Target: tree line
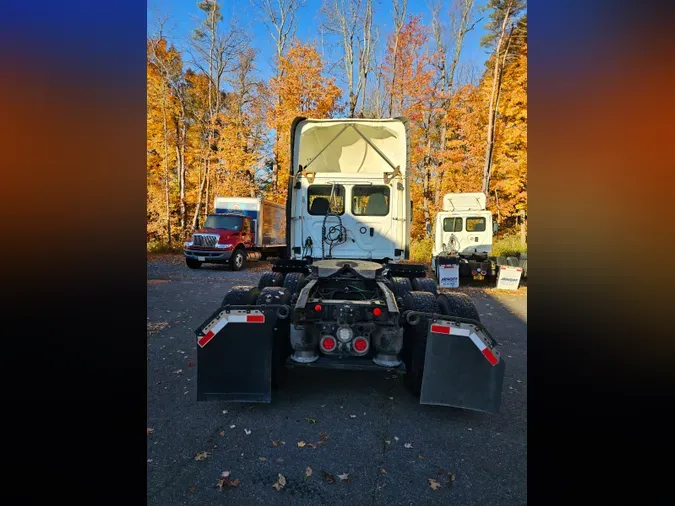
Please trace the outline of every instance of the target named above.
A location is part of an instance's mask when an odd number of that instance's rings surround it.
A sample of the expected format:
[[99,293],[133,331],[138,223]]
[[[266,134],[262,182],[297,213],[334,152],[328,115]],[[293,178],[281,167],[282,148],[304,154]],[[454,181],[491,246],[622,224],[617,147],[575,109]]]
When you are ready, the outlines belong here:
[[[317,30],[322,39],[303,41],[296,38],[298,12],[305,0],[257,0],[251,12],[262,17],[275,47],[272,74],[267,80],[260,78],[260,55],[251,45],[252,34],[239,21],[224,19],[220,0],[202,0],[198,4],[201,16],[181,50],[166,31],[166,18],[159,17],[147,40],[147,241],[177,246],[208,213],[215,195],[265,198],[285,203],[290,162],[290,127],[294,117],[408,117],[410,126],[413,209],[412,239],[423,239],[441,205],[444,193],[483,191],[488,195],[488,206],[500,223],[502,234],[520,228],[527,211],[527,19],[524,0],[490,0],[480,9],[473,0],[436,1],[429,6],[428,23],[407,13],[407,0],[391,0],[392,32],[383,35],[373,22],[374,0],[324,0],[318,13],[322,21]],[[481,72],[460,63],[466,37],[480,23],[488,30],[480,44],[491,54]],[[324,33],[334,43],[336,57],[325,59],[322,49]]]

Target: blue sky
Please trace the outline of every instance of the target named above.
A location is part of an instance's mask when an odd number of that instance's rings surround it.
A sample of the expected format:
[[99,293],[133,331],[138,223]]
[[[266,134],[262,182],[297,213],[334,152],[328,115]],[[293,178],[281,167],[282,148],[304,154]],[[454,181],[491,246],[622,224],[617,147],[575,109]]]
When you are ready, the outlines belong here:
[[[165,29],[178,48],[186,44],[191,32],[203,15],[197,6],[197,0],[148,0],[148,30],[152,31],[155,25],[156,13],[159,12],[170,17]],[[251,0],[223,0],[221,4],[224,16],[226,20],[232,16],[237,16],[251,34],[251,45],[259,50],[258,67],[261,78],[266,79],[271,75],[271,59],[274,51],[273,40],[266,27],[258,17],[257,9],[251,5]],[[298,10],[298,26],[296,34],[303,42],[315,40],[319,43],[321,35],[319,29],[320,23],[319,10],[322,0],[305,0],[305,6]],[[480,47],[480,40],[484,34],[485,18],[466,37],[460,65],[471,64],[475,69],[477,79],[482,72],[487,55],[486,49]],[[391,0],[374,0],[374,22],[379,28],[381,42],[379,47],[382,52],[386,39],[392,28],[392,11]],[[407,15],[421,15],[423,24],[430,25],[431,16],[427,0],[408,0]],[[330,51],[330,37],[326,36],[324,40],[324,55],[326,60],[335,61],[340,53]],[[482,7],[486,0],[476,0],[476,5]],[[451,0],[445,0],[448,5]]]

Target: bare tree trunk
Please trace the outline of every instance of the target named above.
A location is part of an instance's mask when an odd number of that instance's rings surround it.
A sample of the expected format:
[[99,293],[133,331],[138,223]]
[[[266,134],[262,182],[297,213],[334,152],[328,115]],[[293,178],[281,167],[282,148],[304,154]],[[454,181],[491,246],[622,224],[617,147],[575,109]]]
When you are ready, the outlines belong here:
[[210,163],[207,158],[206,175],[206,191],[204,207],[204,221],[209,213],[210,183],[211,178],[210,167]]
[[162,103],[164,152],[165,178],[165,193],[166,215],[167,243],[170,248],[172,244],[171,224],[170,203],[169,178],[169,165],[168,132],[166,112],[166,83],[163,84]]
[[200,188],[198,194],[197,201],[192,223],[192,229],[197,228],[197,224],[201,209],[202,197],[204,191],[207,178],[207,170],[206,161],[205,157],[202,157],[202,163],[204,171],[203,177],[200,169]]
[[395,29],[394,34],[394,48],[393,52],[392,75],[391,88],[389,99],[388,112],[388,116],[391,117],[393,113],[393,92],[395,87],[397,74],[398,44],[400,33],[405,20],[407,4],[407,0],[403,0],[399,5],[399,0],[394,0],[394,25]]
[[425,226],[425,230],[424,232],[426,237],[430,237],[428,230],[430,223],[431,225],[430,198],[430,183],[431,151],[431,140],[430,136],[427,136],[427,141],[426,154],[423,160],[423,166],[424,170],[423,179],[423,210]]
[[482,192],[488,195],[489,189],[492,154],[494,145],[495,113],[495,108],[497,96],[500,84],[500,68],[501,64],[500,57],[501,48],[504,40],[506,29],[510,16],[510,7],[508,7],[505,14],[495,53],[492,90],[490,100],[488,121],[487,138],[485,158],[482,188]]

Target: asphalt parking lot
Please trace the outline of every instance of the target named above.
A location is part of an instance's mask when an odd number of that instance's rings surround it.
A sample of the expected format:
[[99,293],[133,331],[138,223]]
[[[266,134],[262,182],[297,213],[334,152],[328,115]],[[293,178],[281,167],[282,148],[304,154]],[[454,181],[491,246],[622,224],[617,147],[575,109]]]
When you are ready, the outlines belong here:
[[[148,258],[147,312],[148,324],[147,347],[147,496],[149,505],[218,504],[325,504],[376,505],[411,504],[514,505],[527,503],[527,306],[526,288],[514,293],[499,293],[493,290],[468,290],[479,311],[482,321],[499,342],[506,367],[501,413],[493,415],[418,404],[400,378],[383,373],[307,370],[292,370],[287,385],[274,395],[272,404],[246,405],[196,401],[196,343],[193,331],[218,307],[226,291],[233,285],[255,285],[265,264],[252,264],[241,272],[231,272],[227,267],[205,266],[198,270],[187,269],[180,255],[156,255]],[[217,485],[224,472],[230,473],[222,490]],[[282,474],[286,485],[272,488]],[[429,478],[440,485],[432,489]]]

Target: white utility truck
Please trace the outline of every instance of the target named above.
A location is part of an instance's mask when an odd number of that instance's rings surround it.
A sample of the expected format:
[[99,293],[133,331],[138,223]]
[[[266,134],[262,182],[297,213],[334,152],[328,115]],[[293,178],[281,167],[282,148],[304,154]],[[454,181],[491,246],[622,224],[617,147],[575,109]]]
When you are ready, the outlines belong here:
[[489,412],[499,411],[505,365],[488,330],[482,325],[478,312],[466,293],[439,294],[436,283],[426,276],[426,266],[399,261],[408,259],[412,205],[410,197],[410,168],[408,124],[404,118],[375,120],[357,119],[295,119],[291,132],[291,161],[286,212],[288,248],[284,258],[274,261],[272,270],[262,274],[257,286],[236,286],[227,292],[220,307],[195,331],[198,345],[198,401],[219,400],[238,402],[270,402],[272,385],[278,385],[285,366],[386,371],[403,373],[421,404],[435,404]]

